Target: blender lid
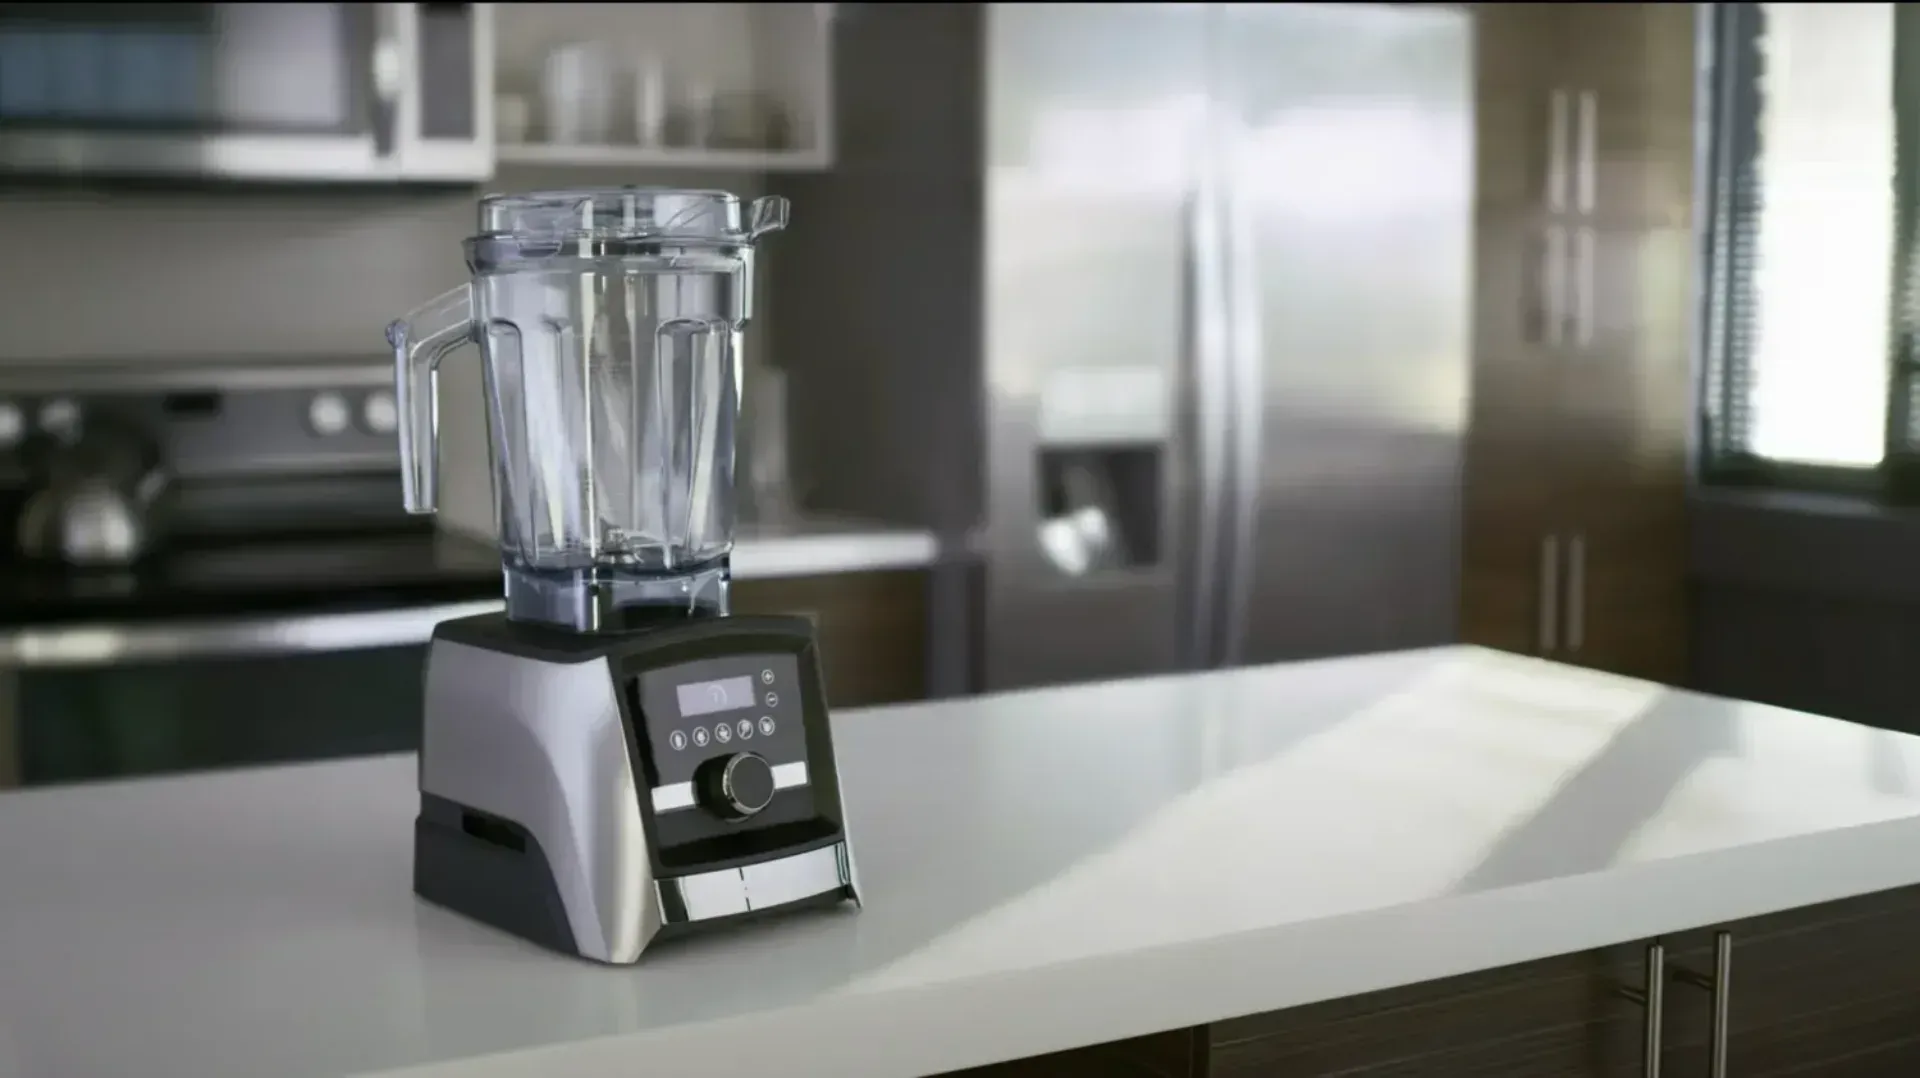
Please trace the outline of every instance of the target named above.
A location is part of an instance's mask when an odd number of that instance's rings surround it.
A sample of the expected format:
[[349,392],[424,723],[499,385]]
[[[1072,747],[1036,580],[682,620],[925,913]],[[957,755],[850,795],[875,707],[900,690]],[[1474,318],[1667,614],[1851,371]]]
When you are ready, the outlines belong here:
[[480,235],[549,240],[649,240],[668,243],[743,243],[785,227],[788,201],[776,196],[761,197],[745,207],[737,196],[724,191],[638,186],[590,188],[486,196],[479,203]]

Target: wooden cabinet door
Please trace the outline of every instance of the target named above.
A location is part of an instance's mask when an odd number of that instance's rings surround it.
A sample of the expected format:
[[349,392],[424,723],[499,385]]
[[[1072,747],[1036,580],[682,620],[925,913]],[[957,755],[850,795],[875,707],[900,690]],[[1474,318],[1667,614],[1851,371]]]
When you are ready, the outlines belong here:
[[1211,1078],[1301,1078],[1326,1074],[1349,1078],[1626,1078],[1639,1072],[1643,1014],[1615,992],[1622,979],[1638,979],[1638,949],[1622,948],[1568,955],[1264,1015],[1214,1023],[1208,1028]]
[[1555,87],[1568,101],[1573,164],[1572,210],[1599,223],[1613,227],[1686,226],[1694,203],[1695,114],[1692,104],[1698,71],[1694,5],[1666,3],[1568,3],[1556,8],[1563,52]]
[[1463,452],[1461,637],[1464,641],[1524,654],[1549,654],[1556,643],[1559,621],[1557,524],[1561,497],[1557,455],[1559,377],[1551,357],[1536,350],[1496,340],[1486,308],[1514,302],[1524,234],[1518,227],[1481,228],[1476,291],[1481,308],[1468,432]]
[[1547,191],[1557,180],[1548,92],[1559,69],[1556,5],[1523,3],[1476,5],[1476,217],[1472,390],[1463,469],[1461,638],[1468,642],[1526,654],[1550,654],[1560,626],[1557,522],[1560,515],[1559,428],[1562,391],[1556,344],[1562,327],[1561,283],[1552,277],[1562,259],[1565,231],[1547,213]]
[[1685,680],[1689,631],[1686,492],[1689,436],[1692,423],[1690,341],[1694,239],[1681,227],[1635,228],[1594,228],[1592,328],[1585,346],[1568,360],[1564,466],[1568,503],[1567,661],[1668,683]]
[[926,698],[927,626],[927,574],[918,570],[832,574],[808,577],[735,581],[731,594],[734,613],[796,615],[813,620],[830,707],[843,708],[920,700]]
[[1557,5],[1545,3],[1477,4],[1473,13],[1476,44],[1476,203],[1483,212],[1536,214],[1543,210],[1554,163],[1554,129],[1550,92],[1563,75]]
[[946,1073],[936,1078],[1210,1078],[1206,1056],[1205,1028],[1192,1027],[1121,1041]]
[[[1729,1003],[1729,1074],[1749,1078],[1907,1078],[1920,1073],[1920,887],[1902,889],[1760,917],[1723,926],[1733,934]],[[1710,995],[1678,983],[1668,989],[1663,1071],[1672,1075],[1706,1074]],[[1700,931],[1670,942],[1671,963],[1711,971],[1711,931]]]
[[1691,413],[1691,363],[1697,251],[1692,233],[1694,17],[1689,5],[1575,3],[1563,9],[1567,56],[1564,81],[1575,90],[1575,173],[1569,220],[1571,327],[1562,360],[1566,391],[1563,460],[1568,516],[1566,661],[1665,682],[1680,681],[1686,674],[1687,613],[1685,488]]

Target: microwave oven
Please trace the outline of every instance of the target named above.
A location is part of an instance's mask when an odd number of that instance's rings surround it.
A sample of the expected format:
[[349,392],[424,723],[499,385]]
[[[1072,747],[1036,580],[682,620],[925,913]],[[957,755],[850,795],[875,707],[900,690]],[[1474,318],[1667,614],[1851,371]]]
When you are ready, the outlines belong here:
[[483,3],[12,3],[0,5],[0,175],[139,177],[270,181],[471,183],[489,178],[493,167],[493,27],[491,5]]

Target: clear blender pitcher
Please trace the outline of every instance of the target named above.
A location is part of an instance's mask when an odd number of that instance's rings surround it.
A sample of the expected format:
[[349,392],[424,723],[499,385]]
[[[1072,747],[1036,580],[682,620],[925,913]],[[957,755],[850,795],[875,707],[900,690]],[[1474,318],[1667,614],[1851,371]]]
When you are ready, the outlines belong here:
[[727,613],[728,561],[733,539],[735,423],[740,401],[742,336],[752,314],[753,243],[786,223],[788,204],[780,197],[760,197],[748,207],[726,192],[627,187],[486,197],[479,205],[479,233],[464,243],[471,281],[388,326],[395,357],[404,496],[408,512],[436,511],[436,369],[444,356],[471,341],[481,353],[508,617],[585,633],[639,628],[664,616]]

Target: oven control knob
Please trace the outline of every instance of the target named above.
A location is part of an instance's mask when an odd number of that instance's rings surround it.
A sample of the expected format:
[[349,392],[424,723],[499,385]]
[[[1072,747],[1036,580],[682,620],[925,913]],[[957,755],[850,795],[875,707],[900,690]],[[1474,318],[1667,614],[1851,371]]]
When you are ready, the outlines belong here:
[[11,401],[0,401],[0,448],[11,449],[22,441],[26,433],[26,418],[20,406]]
[[341,394],[333,392],[323,392],[314,396],[309,402],[308,413],[309,426],[314,433],[323,436],[339,435],[351,424],[352,412],[346,400]]
[[37,421],[40,430],[63,441],[70,441],[78,436],[81,419],[80,406],[71,398],[55,398],[44,403],[38,412]]
[[698,769],[695,779],[696,796],[705,808],[724,819],[743,820],[763,811],[771,801],[775,791],[775,781],[771,765],[760,755],[750,752],[741,752],[708,760]]
[[382,435],[394,433],[397,428],[398,418],[397,404],[393,392],[384,390],[378,390],[368,395],[363,402],[361,418],[366,429],[372,433]]

